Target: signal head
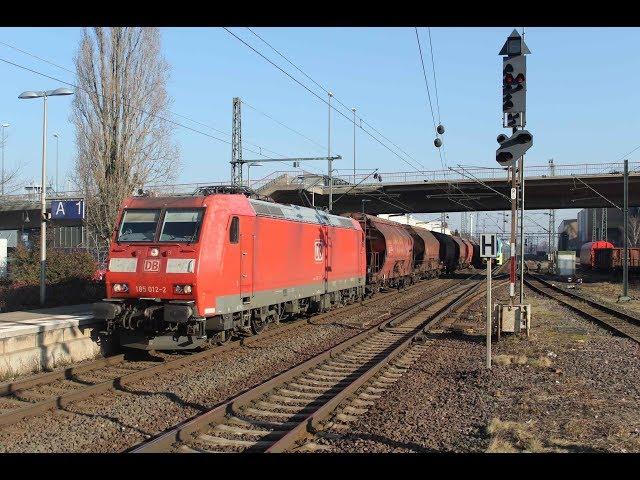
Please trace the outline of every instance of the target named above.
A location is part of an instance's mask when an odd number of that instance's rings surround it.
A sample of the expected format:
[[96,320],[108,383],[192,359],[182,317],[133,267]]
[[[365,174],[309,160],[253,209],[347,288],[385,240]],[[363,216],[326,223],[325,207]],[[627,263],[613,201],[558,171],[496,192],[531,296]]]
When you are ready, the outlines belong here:
[[438,148],[440,148],[442,145],[442,140],[440,138],[436,138],[434,141],[434,145]]
[[500,164],[505,164],[513,160],[513,155],[509,152],[501,152],[497,154],[496,159]]
[[445,131],[445,130],[444,126],[440,124],[439,126],[438,124],[437,130],[436,128],[438,134],[442,135]]
[[500,144],[501,144],[508,139],[507,135],[503,134],[499,134],[497,138],[497,142]]
[[522,130],[519,132],[524,132],[517,135],[518,143],[522,143],[523,144],[528,143],[532,141],[532,133],[531,135],[528,131],[524,131]]

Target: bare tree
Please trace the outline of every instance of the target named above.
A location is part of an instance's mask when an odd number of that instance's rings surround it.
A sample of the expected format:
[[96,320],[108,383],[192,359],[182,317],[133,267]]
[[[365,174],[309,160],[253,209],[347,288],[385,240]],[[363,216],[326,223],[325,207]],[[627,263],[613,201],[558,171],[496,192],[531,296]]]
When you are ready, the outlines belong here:
[[75,58],[78,86],[73,102],[71,118],[76,128],[76,184],[85,194],[87,210],[87,225],[97,244],[103,246],[109,242],[118,210],[123,200],[137,188],[146,184],[159,184],[168,182],[176,177],[179,166],[179,153],[167,121],[170,101],[166,89],[169,67],[161,53],[159,29],[155,28],[121,27],[101,28],[83,29],[79,49]]
[[2,151],[3,158],[2,167],[2,171],[0,177],[0,196],[15,194],[19,188],[20,181],[19,176],[21,168],[18,164],[12,167],[7,166],[4,160],[4,150],[10,135],[4,134],[4,138],[0,138],[0,148]]
[[20,187],[19,186],[20,178],[19,180],[20,167],[13,167],[9,169],[5,168],[4,174],[0,176],[0,199],[3,195],[11,195],[17,193]]

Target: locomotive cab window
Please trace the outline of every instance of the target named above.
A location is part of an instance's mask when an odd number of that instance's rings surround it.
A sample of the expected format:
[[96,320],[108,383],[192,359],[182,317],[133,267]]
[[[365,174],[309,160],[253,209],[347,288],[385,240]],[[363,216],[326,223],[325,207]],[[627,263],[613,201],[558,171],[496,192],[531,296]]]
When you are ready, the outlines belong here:
[[235,244],[237,244],[239,240],[239,217],[235,216],[232,219],[229,230],[229,239],[230,243]]
[[119,242],[152,242],[154,239],[160,214],[160,210],[152,210],[126,209],[123,215],[117,240]]
[[164,242],[168,242],[191,243],[196,242],[202,221],[203,213],[203,209],[167,209],[164,218],[160,235],[159,241]]

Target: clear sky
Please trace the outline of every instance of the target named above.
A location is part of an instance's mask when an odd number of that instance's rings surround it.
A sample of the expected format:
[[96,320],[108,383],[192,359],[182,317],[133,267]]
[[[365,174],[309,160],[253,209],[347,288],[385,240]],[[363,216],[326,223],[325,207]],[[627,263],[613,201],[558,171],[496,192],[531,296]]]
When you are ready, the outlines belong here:
[[[558,163],[608,163],[619,160],[639,143],[638,89],[634,88],[640,69],[636,48],[640,41],[639,28],[526,28],[526,41],[533,54],[528,57],[527,127],[534,135],[534,146],[527,155],[527,164],[546,164],[551,157]],[[245,146],[256,149],[249,141],[284,156],[326,156],[328,107],[221,28],[162,28],[162,48],[171,68],[169,92],[173,100],[170,110],[224,132],[230,132],[232,98],[236,96],[317,142],[310,142],[246,107],[243,111],[243,139]],[[413,28],[256,28],[257,32],[348,106],[354,106],[362,117],[428,169],[440,169],[440,160],[433,144],[434,132]],[[442,122],[446,128],[444,139],[448,164],[495,167],[496,135],[505,131],[501,125],[501,58],[497,53],[513,28],[431,28]],[[1,62],[0,122],[9,122],[6,163],[22,165],[24,180],[39,179],[41,151],[42,101],[17,99],[22,90],[56,88],[61,84]],[[178,179],[186,183],[229,179],[230,145],[177,126],[175,132],[184,165]],[[70,69],[80,38],[79,28],[0,28],[0,40]],[[49,162],[55,166],[55,132],[60,134],[60,184],[72,167],[74,150],[69,97],[58,97],[49,101]],[[357,143],[358,168],[411,172],[412,168],[359,131]],[[334,113],[332,151],[343,156],[337,168],[352,168],[352,123]],[[72,74],[0,44],[0,57],[72,83]],[[243,27],[231,29],[290,72],[296,71]],[[434,88],[427,32],[423,27],[420,31],[428,78]],[[176,116],[175,120],[220,138],[230,137]],[[252,177],[257,178],[284,166],[252,168]],[[326,165],[318,162],[307,166],[325,171]],[[296,73],[297,77],[313,87],[310,81]],[[628,157],[638,159],[640,149]],[[256,155],[245,151],[244,158]]]

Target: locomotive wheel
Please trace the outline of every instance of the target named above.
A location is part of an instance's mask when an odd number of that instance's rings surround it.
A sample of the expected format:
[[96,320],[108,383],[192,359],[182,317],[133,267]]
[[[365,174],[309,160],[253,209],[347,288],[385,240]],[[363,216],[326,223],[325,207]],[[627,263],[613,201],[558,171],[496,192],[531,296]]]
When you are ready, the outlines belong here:
[[267,320],[263,320],[260,318],[252,318],[251,321],[251,329],[253,333],[257,335],[258,334],[264,330],[267,324]]

